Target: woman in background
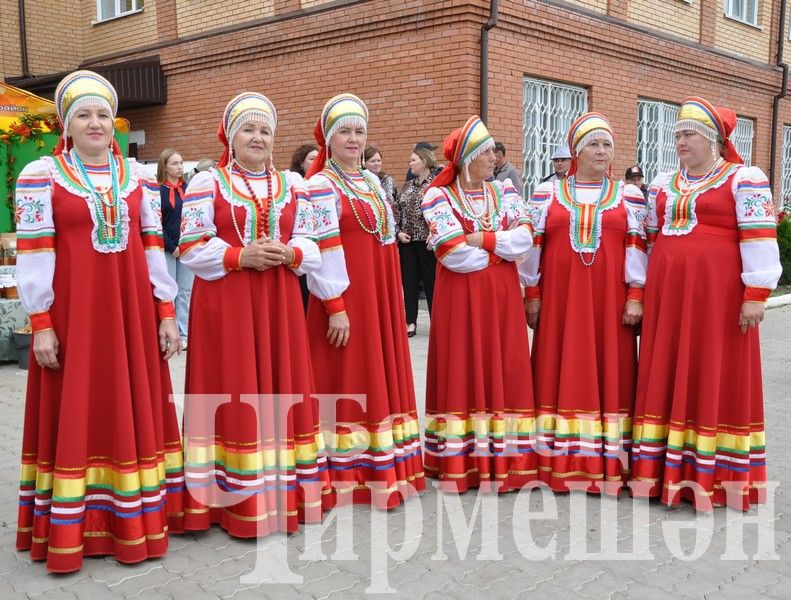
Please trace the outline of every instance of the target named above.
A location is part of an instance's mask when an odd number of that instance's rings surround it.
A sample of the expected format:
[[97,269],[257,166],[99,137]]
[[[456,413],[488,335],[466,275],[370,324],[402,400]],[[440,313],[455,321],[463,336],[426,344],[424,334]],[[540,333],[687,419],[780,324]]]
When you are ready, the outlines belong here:
[[176,318],[180,336],[182,350],[186,350],[188,342],[188,324],[189,308],[194,276],[192,272],[181,264],[178,248],[185,183],[183,179],[183,163],[181,155],[171,148],[166,148],[159,156],[157,167],[157,180],[160,185],[160,198],[165,255],[169,274],[177,282],[178,292],[175,302]]
[[437,166],[433,152],[423,147],[416,147],[410,159],[410,172],[415,176],[406,182],[402,191],[393,204],[399,250],[407,327],[407,336],[412,337],[416,334],[419,294],[421,284],[425,291],[429,313],[431,313],[436,266],[436,256],[426,245],[430,233],[421,209],[424,193],[434,179],[434,172]]
[[392,207],[398,195],[398,191],[393,177],[383,170],[382,155],[378,148],[374,146],[368,146],[364,152],[364,167],[377,176],[384,191],[386,199]]

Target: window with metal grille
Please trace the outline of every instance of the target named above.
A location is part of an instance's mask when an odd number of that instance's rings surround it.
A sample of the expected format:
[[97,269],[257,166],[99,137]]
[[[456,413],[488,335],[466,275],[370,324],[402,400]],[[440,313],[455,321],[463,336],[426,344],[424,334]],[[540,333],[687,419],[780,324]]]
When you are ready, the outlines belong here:
[[[638,100],[638,121],[637,162],[642,167],[648,182],[660,173],[678,169],[678,160],[675,150],[674,129],[679,109],[678,105],[656,101]],[[753,119],[738,117],[736,126],[730,138],[747,165],[751,165],[754,130]]]
[[675,151],[674,128],[679,109],[678,105],[656,101],[638,100],[637,147],[637,162],[641,167],[645,175],[645,182],[650,183],[659,173],[675,170],[678,166],[678,159]]
[[588,92],[586,88],[556,83],[550,81],[526,77],[524,91],[524,122],[523,129],[524,151],[524,193],[527,198],[541,179],[553,172],[550,158],[555,149],[562,145],[566,145],[566,136],[573,121],[588,110]]
[[780,205],[783,211],[791,211],[791,126],[785,125],[783,128],[783,144],[782,167],[781,192]]
[[724,12],[727,17],[757,26],[758,22],[758,0],[724,0]]
[[730,138],[739,153],[743,159],[745,165],[751,165],[752,157],[752,149],[754,133],[754,125],[753,120],[748,118],[738,117],[736,126]]
[[142,10],[143,6],[143,0],[97,0],[97,21],[101,21],[115,18],[130,13]]

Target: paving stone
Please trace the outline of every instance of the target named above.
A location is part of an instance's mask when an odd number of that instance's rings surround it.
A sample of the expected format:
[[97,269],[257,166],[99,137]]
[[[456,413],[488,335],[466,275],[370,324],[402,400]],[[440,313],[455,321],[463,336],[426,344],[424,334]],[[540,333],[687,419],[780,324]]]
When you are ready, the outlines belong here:
[[113,594],[131,597],[136,597],[143,593],[153,592],[156,587],[168,585],[173,580],[180,578],[180,575],[176,575],[166,570],[160,565],[156,565],[146,572],[132,574],[109,585],[108,586]]
[[64,587],[63,590],[73,594],[81,600],[105,600],[114,596],[107,586],[90,578],[84,578],[69,586]]
[[625,591],[631,582],[618,578],[611,571],[602,570],[595,579],[583,583],[577,591],[579,594],[587,598],[593,598],[597,600],[604,598],[609,598],[610,594],[619,591]]
[[29,596],[21,592],[16,591],[12,585],[7,581],[0,580],[0,598],[3,598],[3,600],[27,600]]
[[697,598],[703,598],[708,594],[712,594],[718,592],[723,581],[710,577],[699,574],[692,575],[685,581],[674,584],[671,589],[679,595],[689,596]]
[[42,565],[35,565],[23,576],[16,577],[13,585],[16,591],[24,593],[30,596],[37,596],[66,587],[75,583],[81,579],[85,578],[84,574],[78,572],[64,575],[56,575],[48,574]]
[[705,596],[706,600],[743,600],[756,597],[758,595],[763,596],[763,593],[758,594],[757,588],[751,587],[746,587],[730,583],[722,585],[720,589],[712,594],[708,594]]
[[180,577],[157,587],[156,592],[170,595],[175,600],[214,600],[220,597],[216,595],[208,592],[195,582]]

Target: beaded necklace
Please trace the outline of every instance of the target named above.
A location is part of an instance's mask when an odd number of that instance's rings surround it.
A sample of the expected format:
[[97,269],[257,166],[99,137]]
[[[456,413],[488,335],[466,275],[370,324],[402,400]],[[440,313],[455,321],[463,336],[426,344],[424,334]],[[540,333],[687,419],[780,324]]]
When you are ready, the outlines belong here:
[[[366,174],[360,168],[357,172],[365,183],[368,189],[363,189],[355,184],[344,170],[331,158],[328,163],[348,199],[354,216],[360,228],[368,234],[375,235],[382,242],[391,236],[386,204],[384,198],[380,196],[377,186],[369,180]],[[368,204],[374,214],[375,222],[372,221],[366,210],[362,211],[368,226],[365,226],[355,205],[354,199],[363,204]],[[371,199],[368,203],[357,192]]]
[[[234,188],[232,183],[233,171],[234,166],[245,184],[250,195],[254,202],[257,215],[257,230],[254,234],[256,240],[264,234],[268,237],[272,228],[266,219],[269,215],[273,196],[271,171],[266,168],[263,173],[266,180],[266,197],[262,200],[255,194],[242,166],[234,160],[229,178],[229,184],[232,201],[234,196]],[[244,245],[247,244],[237,222],[233,203],[230,203],[230,208],[233,224],[240,242]],[[259,173],[250,172],[255,175],[261,175]]]
[[108,149],[108,160],[111,183],[110,188],[99,190],[92,182],[82,161],[76,152],[68,152],[75,168],[81,185],[90,195],[93,202],[93,209],[98,225],[97,229],[98,241],[109,249],[113,249],[122,246],[122,222],[119,209],[120,187],[118,179],[118,167],[112,154]]
[[679,185],[681,192],[687,194],[693,193],[706,185],[711,178],[715,176],[720,165],[724,162],[722,158],[718,158],[704,176],[694,181],[689,181],[688,168],[684,167],[680,170]]
[[[605,199],[610,195],[611,189],[610,180],[605,177],[601,183],[601,190],[598,198],[593,207],[594,228],[591,232],[591,236],[595,238],[597,234],[596,227],[597,222],[596,219],[600,208]],[[568,184],[569,196],[573,210],[578,211],[586,210],[587,205],[577,201],[576,194],[577,184],[576,177],[572,175],[563,182]],[[585,259],[585,255],[580,248],[577,253],[583,265],[590,268],[594,263],[597,255],[598,247],[594,247],[590,263]]]
[[455,185],[460,207],[467,218],[478,223],[482,230],[488,232],[493,231],[492,219],[495,207],[492,196],[486,182],[482,182],[483,205],[481,211],[475,212],[472,201],[467,196],[462,187],[458,176],[455,181]]

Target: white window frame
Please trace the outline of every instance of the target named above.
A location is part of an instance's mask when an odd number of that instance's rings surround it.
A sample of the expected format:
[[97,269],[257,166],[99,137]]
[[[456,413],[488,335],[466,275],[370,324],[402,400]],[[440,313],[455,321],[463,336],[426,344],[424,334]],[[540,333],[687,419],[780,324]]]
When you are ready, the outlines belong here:
[[122,0],[114,0],[114,14],[110,15],[104,15],[102,11],[102,0],[96,0],[96,23],[103,22],[140,12],[143,10],[144,0],[131,0],[133,8],[128,10],[122,11],[121,6]]
[[525,77],[523,99],[523,139],[524,197],[528,198],[540,180],[551,172],[552,166],[550,158],[554,150],[567,143],[568,130],[575,119],[588,111],[588,88],[531,77]]
[[783,125],[783,141],[782,164],[781,186],[780,205],[781,209],[787,212],[791,210],[791,125]]
[[[724,13],[727,18],[758,27],[759,0],[724,0]],[[749,10],[752,3],[752,11]],[[751,12],[753,14],[747,14]]]

